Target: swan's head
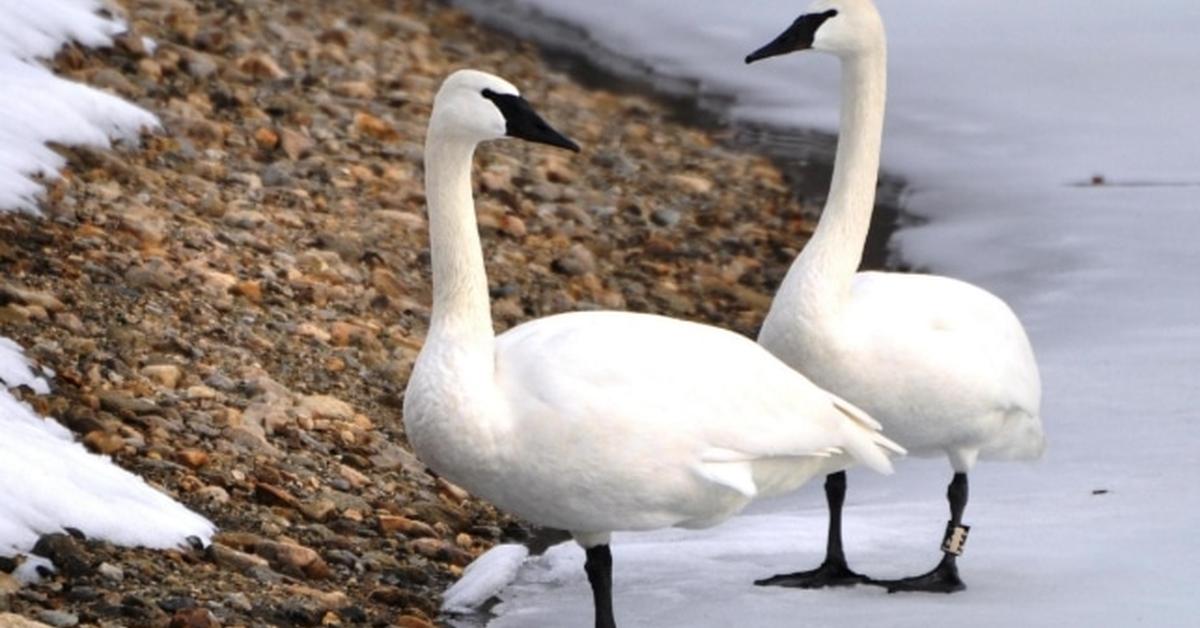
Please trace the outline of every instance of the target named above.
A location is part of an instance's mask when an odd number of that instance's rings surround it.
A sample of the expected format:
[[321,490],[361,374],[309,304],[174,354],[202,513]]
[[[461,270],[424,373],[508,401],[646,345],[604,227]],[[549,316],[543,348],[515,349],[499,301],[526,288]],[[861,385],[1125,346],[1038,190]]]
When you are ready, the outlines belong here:
[[578,145],[554,129],[538,115],[512,84],[502,78],[477,70],[459,70],[450,75],[443,83],[435,98],[430,124],[431,133],[435,132],[444,138],[455,138],[474,143],[507,137],[512,137],[578,151]]
[[885,44],[884,28],[881,17],[872,0],[818,0],[788,28],[774,40],[746,57],[746,64],[767,58],[810,49],[829,53],[844,58],[881,50]]

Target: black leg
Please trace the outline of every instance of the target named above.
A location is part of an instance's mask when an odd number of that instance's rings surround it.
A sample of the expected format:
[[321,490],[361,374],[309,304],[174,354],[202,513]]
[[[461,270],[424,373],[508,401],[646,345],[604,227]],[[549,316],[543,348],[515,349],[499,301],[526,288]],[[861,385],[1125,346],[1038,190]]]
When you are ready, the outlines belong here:
[[825,489],[829,512],[829,523],[826,559],[817,569],[781,575],[756,581],[758,586],[777,586],[812,589],[833,586],[848,586],[867,581],[865,577],[850,570],[845,559],[841,532],[842,510],[844,504],[846,488],[846,475],[844,470],[827,476],[825,484]]
[[595,628],[616,628],[612,606],[612,558],[610,549],[608,545],[600,545],[586,549],[585,570],[592,588],[594,598],[595,620]]
[[931,571],[921,575],[897,580],[879,580],[871,583],[886,587],[889,593],[902,592],[930,592],[951,593],[963,590],[967,587],[959,577],[956,561],[966,540],[969,527],[962,525],[962,515],[968,500],[968,481],[966,473],[956,473],[948,488],[947,493],[951,517],[948,523],[942,547],[943,555],[938,565]]

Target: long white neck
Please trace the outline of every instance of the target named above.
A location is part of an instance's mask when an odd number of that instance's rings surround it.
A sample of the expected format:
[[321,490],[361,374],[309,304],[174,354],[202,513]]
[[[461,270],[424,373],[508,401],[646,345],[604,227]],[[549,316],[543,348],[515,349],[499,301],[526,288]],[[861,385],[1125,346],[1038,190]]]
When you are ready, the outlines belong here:
[[836,317],[841,306],[848,297],[852,280],[860,264],[876,195],[886,96],[886,47],[881,45],[874,51],[843,59],[840,130],[831,189],[816,231],[788,272],[776,302],[783,311],[817,320]]
[[441,133],[435,128],[430,129],[425,148],[425,179],[430,231],[430,250],[433,273],[433,302],[428,342],[445,343],[456,351],[481,358],[482,364],[490,365],[493,360],[494,340],[487,281],[471,186],[471,169],[475,143]]

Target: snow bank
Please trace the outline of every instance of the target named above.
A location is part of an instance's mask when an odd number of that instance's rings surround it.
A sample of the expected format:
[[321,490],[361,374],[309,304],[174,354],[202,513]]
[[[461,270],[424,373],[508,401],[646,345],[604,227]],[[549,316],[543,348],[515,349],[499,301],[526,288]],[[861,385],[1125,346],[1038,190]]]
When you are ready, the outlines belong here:
[[191,535],[208,542],[214,527],[204,519],[147,485],[143,480],[115,465],[108,458],[89,453],[56,421],[37,416],[30,407],[10,394],[9,387],[28,386],[37,391],[48,391],[46,380],[34,374],[17,345],[7,338],[0,337],[0,424],[0,556],[29,550],[41,534],[75,527],[88,536],[124,545],[163,548],[179,546]]
[[96,14],[103,5],[97,0],[4,0],[0,5],[0,117],[0,211],[13,210],[36,211],[36,200],[43,188],[33,177],[55,178],[64,163],[63,158],[47,147],[47,142],[108,147],[112,139],[135,139],[141,128],[158,126],[157,119],[151,114],[115,96],[57,77],[37,61],[52,56],[65,42],[74,41],[89,46],[107,45],[124,29],[120,23]]

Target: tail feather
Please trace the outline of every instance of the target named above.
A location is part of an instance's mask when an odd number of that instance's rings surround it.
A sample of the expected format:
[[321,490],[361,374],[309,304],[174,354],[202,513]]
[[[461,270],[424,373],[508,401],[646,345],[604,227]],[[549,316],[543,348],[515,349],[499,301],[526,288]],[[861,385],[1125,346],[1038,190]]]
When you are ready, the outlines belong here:
[[900,456],[907,454],[905,449],[882,434],[882,426],[867,414],[850,403],[840,399],[835,399],[833,405],[840,414],[851,420],[846,424],[848,440],[845,448],[857,461],[882,474],[893,474],[893,467],[889,454]]

